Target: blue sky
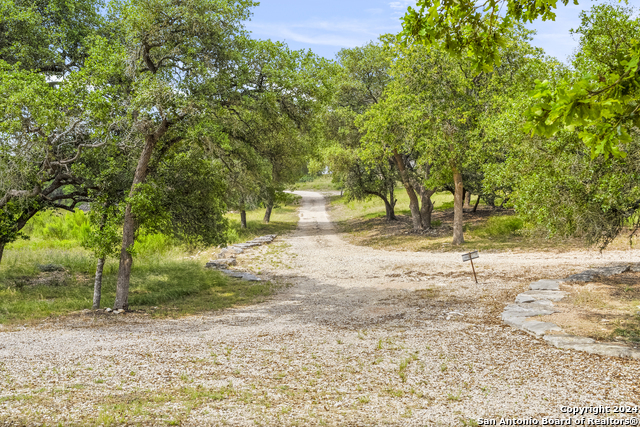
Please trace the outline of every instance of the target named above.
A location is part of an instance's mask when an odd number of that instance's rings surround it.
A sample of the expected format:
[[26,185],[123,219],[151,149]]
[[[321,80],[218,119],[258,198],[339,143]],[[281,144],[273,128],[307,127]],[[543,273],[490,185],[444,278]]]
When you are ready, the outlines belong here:
[[[291,48],[298,49],[309,48],[315,53],[332,59],[341,48],[358,46],[375,39],[381,34],[399,32],[401,28],[400,18],[410,4],[416,4],[410,0],[262,0],[260,6],[254,9],[254,15],[246,27],[258,38],[285,41]],[[580,5],[559,6],[555,22],[537,22],[528,26],[539,31],[533,42],[549,54],[563,61],[572,53],[578,42],[569,35],[569,29],[578,27],[580,10],[588,9],[596,2],[591,0],[580,0]],[[629,0],[629,5],[640,7],[640,0]]]

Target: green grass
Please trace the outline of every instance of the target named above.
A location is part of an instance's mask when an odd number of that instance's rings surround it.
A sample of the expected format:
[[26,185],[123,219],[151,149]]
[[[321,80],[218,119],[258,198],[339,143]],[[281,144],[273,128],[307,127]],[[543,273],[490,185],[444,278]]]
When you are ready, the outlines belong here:
[[524,226],[524,222],[520,217],[509,215],[505,215],[501,216],[490,217],[484,224],[473,228],[472,232],[477,236],[483,237],[506,238],[517,235]]
[[616,336],[620,336],[629,341],[634,342],[640,342],[640,316],[637,316],[636,322],[632,323],[628,322],[624,327],[620,327],[615,329],[612,335]]
[[[353,200],[347,202],[346,197],[334,196],[332,199],[332,204],[344,207],[343,212],[337,220],[346,220],[358,218],[371,219],[385,217],[385,209],[384,202],[378,197],[373,197],[364,201]],[[395,212],[398,214],[410,216],[409,203],[409,198],[403,187],[397,187],[394,194],[397,201]],[[443,210],[453,207],[453,195],[448,192],[441,192],[433,195],[431,199],[434,204],[434,210]]]
[[[385,210],[382,200],[374,198],[364,201],[348,201],[342,196],[334,196],[330,198],[331,208],[330,215],[342,232],[347,233],[350,243],[382,249],[418,251],[454,251],[471,249],[488,250],[502,250],[523,249],[528,250],[567,249],[586,248],[586,243],[579,239],[546,238],[542,233],[538,233],[512,212],[501,210],[489,211],[484,204],[480,203],[483,207],[475,214],[465,212],[464,217],[465,224],[464,229],[465,243],[459,246],[451,246],[452,234],[451,228],[453,217],[453,194],[446,192],[436,193],[431,197],[435,207],[432,216],[432,225],[436,230],[435,234],[420,234],[406,233],[411,230],[409,200],[405,190],[399,186],[395,193],[397,200],[395,211],[397,215],[404,216],[403,222],[384,222]],[[471,203],[475,203],[475,195]]]
[[[86,216],[81,212],[71,213],[46,212],[37,216],[27,230],[33,238],[15,242],[7,246],[0,267],[0,324],[38,321],[47,317],[64,315],[91,308],[96,261],[92,253],[81,247],[81,240],[87,226]],[[229,278],[216,271],[204,269],[207,254],[191,259],[192,252],[161,233],[141,237],[137,243],[130,283],[129,306],[131,310],[144,311],[155,317],[178,316],[257,302],[274,291],[269,283],[256,284]],[[237,241],[244,241],[263,234],[283,233],[295,228],[298,220],[296,203],[274,209],[271,224],[262,224],[263,209],[248,212],[248,230],[239,230],[239,215],[230,214],[231,225],[230,236]],[[108,259],[103,272],[102,307],[110,307],[114,303],[118,260]],[[40,266],[52,263],[63,271],[42,272]]]
[[292,189],[294,190],[323,192],[324,191],[335,191],[340,189],[332,181],[332,176],[328,174],[326,175],[322,175],[312,180],[304,180],[297,183],[295,185]]
[[293,196],[290,202],[282,206],[273,209],[269,225],[262,222],[265,213],[265,209],[258,209],[247,212],[247,229],[240,229],[240,213],[230,213],[226,215],[230,222],[230,229],[228,233],[229,243],[235,243],[247,241],[259,236],[271,234],[281,234],[289,232],[296,228],[299,218],[298,214],[299,196]]
[[[52,316],[57,316],[92,307],[93,279],[95,263],[90,253],[77,248],[72,250],[57,251],[39,250],[32,251],[18,250],[7,250],[6,258],[0,267],[0,323],[10,324],[25,321],[35,321]],[[205,269],[202,261],[180,259],[187,254],[175,250],[165,254],[135,259],[131,276],[129,302],[131,310],[143,310],[155,317],[178,316],[250,303],[270,294],[272,290],[270,283],[252,284],[227,277],[216,271]],[[109,260],[104,269],[102,296],[102,306],[110,306],[114,303],[118,265],[117,260]],[[64,267],[65,272],[41,273],[36,266],[44,260]]]

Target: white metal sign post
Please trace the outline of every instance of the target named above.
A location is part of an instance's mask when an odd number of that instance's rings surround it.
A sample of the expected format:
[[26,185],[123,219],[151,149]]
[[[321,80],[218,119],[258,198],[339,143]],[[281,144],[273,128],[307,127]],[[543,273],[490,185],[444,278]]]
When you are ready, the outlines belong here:
[[478,283],[476,274],[475,269],[473,263],[473,259],[475,259],[479,258],[479,255],[477,249],[476,251],[470,252],[462,255],[462,260],[463,262],[470,261],[471,263],[472,268],[476,284]]

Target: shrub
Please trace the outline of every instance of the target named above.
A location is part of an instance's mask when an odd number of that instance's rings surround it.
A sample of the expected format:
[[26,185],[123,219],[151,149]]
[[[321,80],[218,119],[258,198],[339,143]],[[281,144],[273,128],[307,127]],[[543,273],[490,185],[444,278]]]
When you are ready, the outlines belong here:
[[477,230],[478,234],[488,237],[504,237],[516,234],[524,227],[524,223],[522,219],[516,216],[499,216],[495,217],[491,217],[484,226]]

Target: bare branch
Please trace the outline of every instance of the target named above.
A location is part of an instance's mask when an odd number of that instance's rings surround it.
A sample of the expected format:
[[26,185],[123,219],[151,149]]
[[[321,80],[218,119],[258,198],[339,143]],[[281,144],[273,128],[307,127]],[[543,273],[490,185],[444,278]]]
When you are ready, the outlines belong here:
[[2,199],[0,199],[0,208],[3,208],[10,200],[14,198],[25,197],[33,197],[41,193],[41,188],[37,185],[33,190],[29,191],[30,190],[10,190],[6,192]]
[[59,139],[65,136],[76,129],[74,128],[79,124],[81,120],[79,119],[73,123],[69,129],[63,132],[58,135],[52,140],[50,144],[53,146],[57,143]]
[[107,142],[106,140],[102,142],[95,144],[81,144],[77,146],[78,150],[75,156],[72,158],[65,160],[58,161],[54,162],[50,162],[50,166],[56,165],[60,166],[62,165],[66,165],[75,162],[79,157],[84,147],[85,148],[98,148],[104,146]]

